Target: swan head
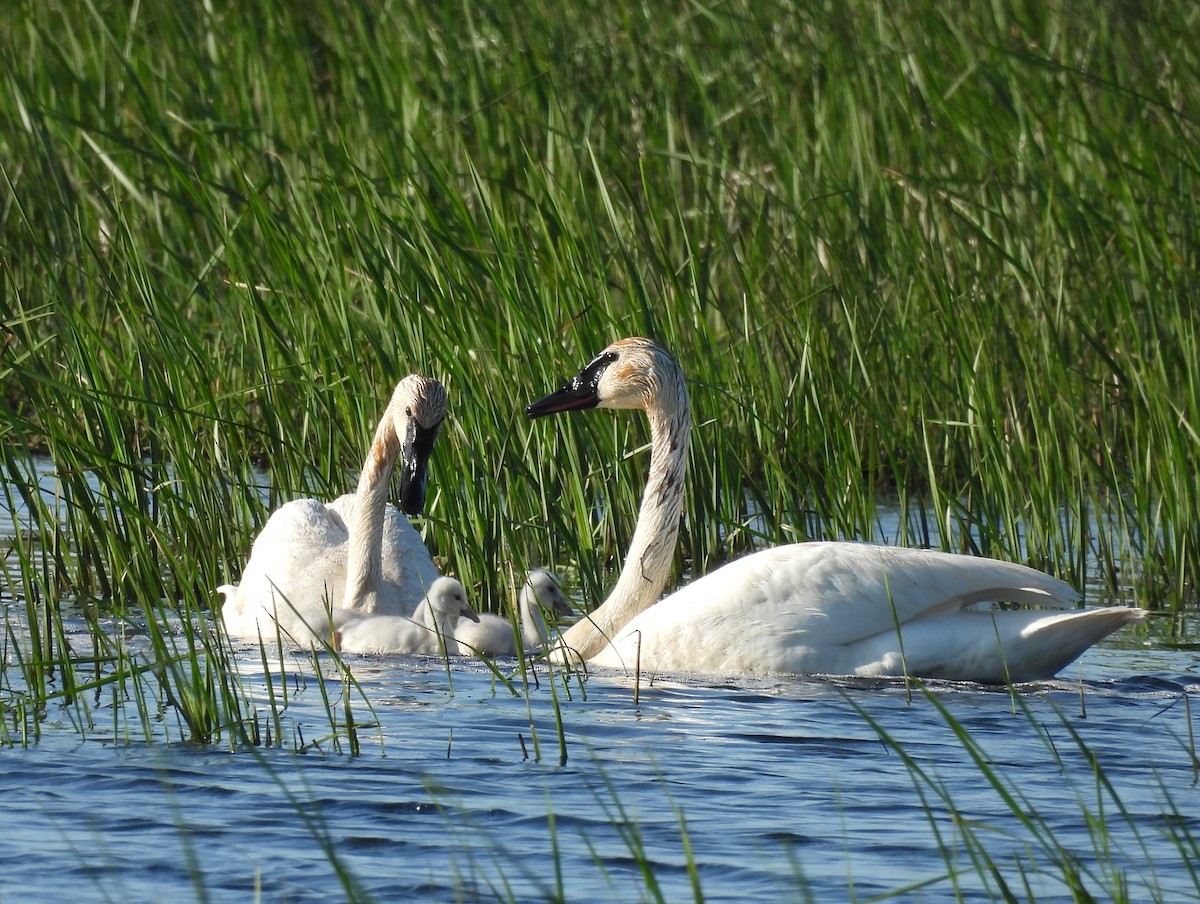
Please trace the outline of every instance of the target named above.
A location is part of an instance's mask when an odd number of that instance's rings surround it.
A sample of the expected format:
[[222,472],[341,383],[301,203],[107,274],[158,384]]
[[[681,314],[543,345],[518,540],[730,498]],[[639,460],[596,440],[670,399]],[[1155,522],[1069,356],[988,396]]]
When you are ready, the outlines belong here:
[[424,507],[428,473],[428,464],[432,450],[446,413],[448,395],[445,388],[438,380],[414,374],[405,378],[397,385],[392,404],[395,430],[402,443],[400,474],[400,507],[408,515],[418,515]]
[[479,617],[467,599],[464,586],[457,579],[443,576],[434,581],[429,587],[427,598],[430,608],[440,620],[446,617],[452,625],[458,618],[465,618],[473,622],[479,622]]
[[555,391],[528,405],[524,412],[531,419],[567,411],[595,408],[624,409],[648,409],[665,383],[682,385],[678,365],[668,352],[652,340],[636,337],[616,341],[599,353],[576,375]]

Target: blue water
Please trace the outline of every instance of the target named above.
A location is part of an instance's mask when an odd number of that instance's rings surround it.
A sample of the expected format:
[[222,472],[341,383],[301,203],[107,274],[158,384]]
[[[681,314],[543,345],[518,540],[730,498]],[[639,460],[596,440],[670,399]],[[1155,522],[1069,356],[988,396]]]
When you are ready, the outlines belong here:
[[[345,686],[332,661],[291,654],[268,664],[275,694],[290,694],[270,747],[190,746],[174,707],[147,694],[144,724],[136,701],[106,689],[78,705],[46,710],[37,742],[21,747],[20,720],[7,710],[21,690],[17,651],[25,639],[25,608],[1,596],[0,707],[13,747],[0,747],[0,901],[223,901],[446,900],[690,900],[696,882],[706,900],[864,900],[890,893],[905,901],[1028,899],[1071,901],[1060,862],[1070,859],[1083,887],[1101,901],[1123,888],[1131,901],[1199,900],[1200,800],[1188,703],[1200,690],[1200,659],[1191,651],[1137,644],[1129,629],[1086,654],[1055,681],[1026,687],[1015,701],[1005,689],[932,684],[933,699],[900,683],[799,678],[734,682],[664,681],[636,690],[626,678],[595,674],[585,686],[556,684],[566,740],[558,743],[552,682],[543,669],[527,696],[514,696],[479,663],[460,659],[447,671],[437,662],[396,657],[348,659],[362,691],[349,694],[356,722],[379,724],[359,731],[361,754],[352,757],[345,736],[333,740],[322,690],[339,704]],[[271,721],[263,659],[255,648],[240,646],[234,664],[266,727]],[[150,649],[137,626],[112,623],[105,630],[133,651]],[[83,621],[66,619],[76,655],[86,656],[92,645]]]
[[[986,753],[981,769],[931,700],[898,682],[799,680],[644,685],[635,706],[631,681],[605,675],[560,691],[567,761],[561,765],[549,679],[516,698],[476,662],[456,662],[449,676],[437,662],[399,658],[349,660],[380,725],[361,733],[362,753],[355,757],[327,741],[299,756],[289,750],[330,733],[317,681],[301,656],[284,663],[308,671],[307,681],[290,677],[283,746],[236,751],[183,744],[114,743],[102,730],[112,703],[98,702],[89,741],[52,712],[37,745],[0,751],[0,897],[9,900],[330,901],[352,897],[337,875],[342,867],[364,896],[378,900],[536,900],[561,895],[571,901],[651,899],[655,887],[669,901],[692,899],[685,832],[705,900],[850,900],[928,882],[902,900],[987,900],[1000,894],[998,880],[974,867],[963,836],[970,832],[1020,899],[1027,885],[1040,900],[1071,900],[1052,861],[1055,844],[1079,861],[1085,887],[1102,900],[1120,872],[1133,900],[1196,900],[1197,889],[1170,834],[1200,833],[1200,807],[1182,695],[1200,690],[1194,654],[1110,646],[1093,649],[1058,681],[1026,688],[1018,711],[1006,690],[940,684],[933,692]],[[264,671],[257,651],[241,649],[238,666],[249,691],[265,702]],[[990,770],[1042,829],[1026,827],[988,782]],[[1127,815],[1100,786],[1073,732],[1097,760]],[[1086,822],[1102,812],[1108,836],[1094,841]],[[342,685],[324,660],[327,691],[336,699]],[[880,730],[895,738],[911,763],[881,739]],[[354,694],[356,719],[372,715]]]

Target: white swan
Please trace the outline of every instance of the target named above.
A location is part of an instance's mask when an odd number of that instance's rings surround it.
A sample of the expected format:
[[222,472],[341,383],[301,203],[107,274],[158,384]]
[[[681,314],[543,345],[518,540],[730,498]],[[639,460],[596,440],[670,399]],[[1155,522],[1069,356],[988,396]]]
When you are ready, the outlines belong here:
[[407,514],[417,514],[424,505],[427,463],[446,410],[446,390],[439,381],[412,374],[399,382],[377,429],[354,494],[343,495],[328,506],[312,498],[289,502],[274,512],[255,541],[240,583],[216,588],[224,597],[222,616],[228,635],[252,639],[276,637],[276,622],[283,637],[299,644],[311,644],[329,622],[328,613],[335,608],[358,614],[410,614],[439,574],[419,535],[388,499],[389,484],[397,458],[401,457],[400,502]]
[[370,654],[408,654],[443,655],[446,650],[452,656],[456,651],[455,628],[460,619],[476,621],[478,616],[468,602],[462,584],[452,577],[440,577],[433,582],[426,597],[417,608],[419,615],[412,617],[379,615],[345,619],[335,616],[335,621],[343,622],[334,635],[334,647],[343,653]]
[[672,355],[650,340],[635,338],[612,343],[562,388],[525,408],[529,418],[593,407],[644,410],[649,418],[652,449],[650,471],[633,540],[614,590],[599,608],[564,632],[561,645],[591,665],[659,672],[719,674],[764,674],[777,673],[931,677],[997,683],[1050,677],[1107,634],[1144,616],[1142,610],[1118,607],[1050,613],[1035,610],[979,609],[978,604],[993,602],[1030,603],[1056,608],[1074,607],[1079,595],[1066,583],[1024,566],[989,559],[933,551],[842,542],[800,543],[757,552],[727,565],[654,604],[668,578],[681,514],[690,418],[683,375]]
[[[554,575],[542,568],[530,571],[519,595],[520,630],[523,650],[530,650],[546,643],[550,635],[543,612],[559,615],[573,615],[573,611],[567,602]],[[491,614],[480,614],[476,623],[461,622],[457,625],[455,635],[460,655],[483,654],[491,658],[516,655],[517,649],[513,623],[507,618]]]

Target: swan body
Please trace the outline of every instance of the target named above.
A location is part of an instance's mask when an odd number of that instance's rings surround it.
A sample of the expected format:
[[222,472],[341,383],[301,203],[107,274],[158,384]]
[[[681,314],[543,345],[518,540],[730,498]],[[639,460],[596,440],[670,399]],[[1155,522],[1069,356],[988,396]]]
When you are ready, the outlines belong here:
[[439,573],[420,537],[400,511],[388,502],[388,490],[397,459],[401,459],[401,504],[409,515],[423,508],[428,458],[445,413],[446,393],[440,382],[413,374],[398,383],[368,453],[354,494],[345,494],[328,505],[310,498],[291,501],[274,512],[255,540],[239,585],[227,584],[216,589],[224,598],[222,617],[228,635],[252,639],[280,636],[304,646],[312,643],[328,627],[333,609],[355,614],[411,614]]
[[341,623],[334,636],[334,647],[344,653],[369,654],[405,654],[444,655],[444,651],[456,652],[455,628],[460,619],[475,621],[478,616],[467,600],[465,590],[459,581],[450,577],[439,577],[431,585],[427,595],[417,608],[419,616],[412,617],[385,615],[347,617],[343,612],[334,618],[335,623]]
[[642,670],[718,674],[817,674],[879,677],[904,675],[998,683],[1049,677],[1078,656],[1081,651],[1130,620],[1135,610],[1120,607],[1052,612],[1041,609],[979,609],[978,603],[1017,602],[1056,608],[1074,604],[1079,597],[1068,584],[1018,564],[934,551],[842,542],[812,542],[774,548],[749,555],[683,587],[636,616],[588,664],[632,670],[640,659]]
[[[645,409],[651,426],[651,467],[635,534],[616,586],[604,604],[566,631],[555,655],[597,666],[657,672],[735,675],[784,673],[880,676],[913,676],[998,683],[1049,678],[1109,632],[1145,616],[1141,610],[1122,607],[1077,610],[1078,594],[1065,583],[1028,567],[986,558],[846,542],[799,543],[760,551],[725,566],[658,601],[669,575],[678,530],[690,424],[686,391],[678,364],[663,348],[646,339],[624,339],[609,346],[561,389],[527,406],[528,417],[593,407]],[[1015,603],[1065,611],[982,607],[994,603]]]
[[[529,650],[547,643],[549,632],[543,611],[558,615],[572,615],[573,611],[565,599],[554,575],[543,569],[535,569],[530,572],[519,596],[520,633],[523,650]],[[457,625],[455,635],[460,655],[482,654],[492,658],[517,655],[517,642],[513,624],[509,619],[490,614],[480,614],[477,622],[461,622]]]

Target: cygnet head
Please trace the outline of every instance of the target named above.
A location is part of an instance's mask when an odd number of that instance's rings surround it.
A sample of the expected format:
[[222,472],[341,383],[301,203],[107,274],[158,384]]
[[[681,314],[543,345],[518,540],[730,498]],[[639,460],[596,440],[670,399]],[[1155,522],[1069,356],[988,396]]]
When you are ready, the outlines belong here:
[[390,407],[394,428],[401,442],[400,485],[400,506],[407,515],[418,515],[424,507],[427,480],[427,470],[433,447],[446,413],[448,392],[439,381],[417,374],[407,376],[397,385]]
[[556,615],[570,616],[575,614],[562,592],[557,577],[546,569],[536,569],[529,572],[526,583],[522,591],[523,602],[528,605],[537,606]]
[[478,622],[479,616],[468,602],[464,587],[457,579],[450,577],[440,577],[430,585],[426,599],[433,616],[439,623],[447,621],[452,625],[460,618],[466,618],[471,621]]
[[669,389],[681,395],[681,399],[686,405],[686,394],[679,365],[668,352],[652,340],[635,337],[616,341],[599,353],[574,377],[562,385],[559,389],[528,405],[525,410],[527,417],[536,418],[565,411],[580,410],[598,407],[614,409],[649,409],[660,392]]

